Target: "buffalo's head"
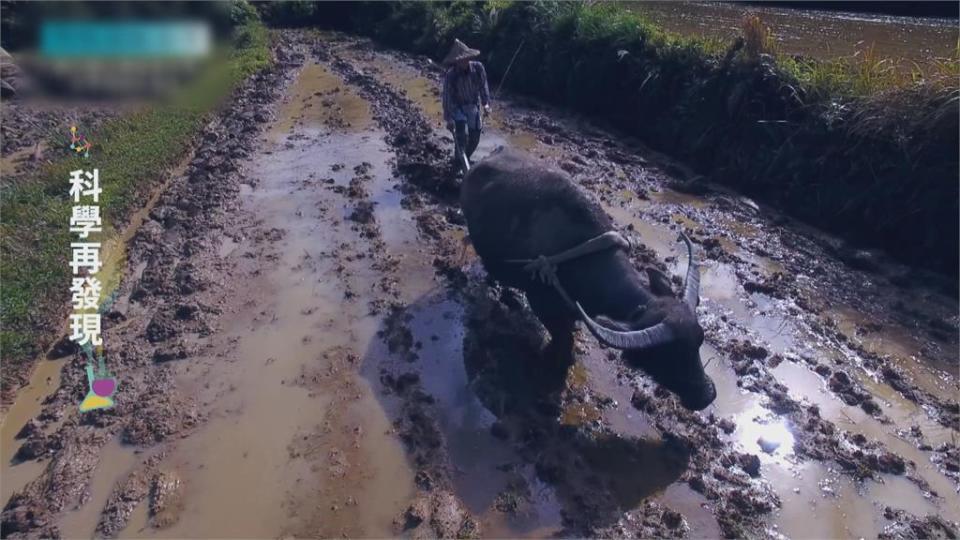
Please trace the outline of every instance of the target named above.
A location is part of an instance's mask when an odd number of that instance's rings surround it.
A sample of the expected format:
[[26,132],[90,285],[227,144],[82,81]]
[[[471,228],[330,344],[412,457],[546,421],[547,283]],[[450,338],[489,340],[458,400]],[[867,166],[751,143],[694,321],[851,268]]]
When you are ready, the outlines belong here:
[[637,308],[626,320],[615,320],[602,316],[593,319],[577,304],[582,318],[593,335],[603,344],[624,351],[625,360],[646,372],[658,383],[678,395],[684,407],[691,410],[703,410],[716,399],[716,388],[705,372],[699,356],[699,349],[704,340],[704,332],[696,317],[696,310],[699,300],[699,270],[694,257],[692,244],[686,235],[680,235],[688,249],[689,262],[681,299],[675,296],[666,277],[656,270],[648,270],[653,298],[650,302]]

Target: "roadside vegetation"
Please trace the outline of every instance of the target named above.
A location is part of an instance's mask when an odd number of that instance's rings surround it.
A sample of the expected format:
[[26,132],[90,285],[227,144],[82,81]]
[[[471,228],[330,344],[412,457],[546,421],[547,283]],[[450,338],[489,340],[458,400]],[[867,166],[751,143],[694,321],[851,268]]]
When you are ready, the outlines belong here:
[[66,150],[69,141],[51,141],[51,148],[64,148],[57,159],[28,178],[6,187],[0,195],[0,274],[2,281],[0,300],[0,347],[3,359],[3,393],[5,397],[26,375],[32,360],[41,354],[62,329],[69,305],[70,243],[76,237],[67,231],[72,203],[68,193],[70,170],[99,168],[102,192],[99,203],[104,221],[104,233],[91,235],[91,240],[103,242],[117,231],[163,181],[165,173],[183,158],[206,118],[232,89],[247,76],[269,64],[269,33],[246,3],[235,3],[232,14],[234,25],[230,47],[197,78],[164,102],[140,109],[129,115],[108,121],[98,131],[86,135],[95,145],[88,159],[79,158]]
[[780,207],[799,218],[852,240],[855,245],[884,248],[905,262],[953,276],[958,276],[958,147],[958,97],[960,54],[907,68],[892,59],[881,58],[868,49],[854,57],[826,61],[798,58],[778,52],[772,32],[759,17],[749,16],[743,21],[741,37],[731,42],[678,35],[666,32],[642,15],[611,3],[577,2],[509,2],[497,0],[484,3],[354,3],[333,6],[288,2],[261,7],[265,19],[275,25],[321,25],[371,36],[383,44],[440,59],[455,36],[481,51],[494,85],[499,84],[516,50],[520,50],[503,87],[608,121],[612,126],[688,163],[712,181],[728,185]]

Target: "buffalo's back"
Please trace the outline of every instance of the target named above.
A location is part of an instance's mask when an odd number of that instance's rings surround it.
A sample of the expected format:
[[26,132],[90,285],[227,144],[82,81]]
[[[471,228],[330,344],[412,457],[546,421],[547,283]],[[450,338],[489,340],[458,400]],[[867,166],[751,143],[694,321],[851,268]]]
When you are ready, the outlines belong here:
[[509,282],[517,266],[503,263],[506,259],[526,259],[562,252],[612,229],[612,224],[599,205],[578,188],[567,174],[513,150],[500,149],[474,167],[465,178],[461,192],[461,203],[473,245],[490,273]]

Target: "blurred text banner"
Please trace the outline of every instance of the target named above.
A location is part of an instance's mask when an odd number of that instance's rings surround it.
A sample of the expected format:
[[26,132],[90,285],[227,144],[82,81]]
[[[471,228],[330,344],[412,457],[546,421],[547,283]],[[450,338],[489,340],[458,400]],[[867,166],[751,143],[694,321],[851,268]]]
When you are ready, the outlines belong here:
[[20,92],[21,96],[54,96],[67,99],[151,99],[163,96],[181,87],[196,75],[218,50],[212,25],[201,19],[166,19],[162,20],[130,19],[102,20],[100,19],[46,19],[40,23],[37,48],[34,54],[23,50],[18,56],[29,76]]
[[210,26],[204,22],[192,21],[165,21],[159,22],[131,21],[47,21],[42,24],[40,38],[40,54],[48,59],[81,58],[196,58],[205,56],[210,52],[212,39]]

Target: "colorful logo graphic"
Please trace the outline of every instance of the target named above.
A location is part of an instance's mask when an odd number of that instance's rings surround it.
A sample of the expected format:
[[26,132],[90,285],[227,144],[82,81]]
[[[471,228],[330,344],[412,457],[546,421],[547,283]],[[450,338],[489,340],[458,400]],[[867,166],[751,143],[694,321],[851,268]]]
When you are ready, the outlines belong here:
[[[112,407],[114,403],[113,396],[118,388],[118,381],[106,368],[102,345],[96,347],[97,357],[97,370],[94,372],[94,348],[91,342],[87,342],[82,348],[87,357],[86,373],[88,382],[88,393],[80,405],[80,412],[87,412],[93,410]],[[104,302],[98,310],[100,314],[105,313],[113,304],[117,296],[117,291],[114,291]]]
[[84,158],[89,158],[89,150],[92,145],[85,137],[82,133],[78,133],[78,130],[76,126],[71,126],[70,130],[71,134],[71,140],[70,149],[74,150],[77,154],[82,153]]
[[112,397],[118,387],[116,378],[110,375],[106,368],[101,354],[98,373],[94,374],[94,366],[90,363],[86,366],[86,371],[88,382],[88,393],[80,405],[80,412],[86,412],[97,409],[113,407],[114,403]]

